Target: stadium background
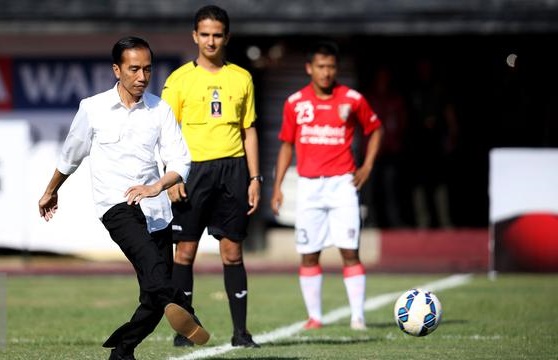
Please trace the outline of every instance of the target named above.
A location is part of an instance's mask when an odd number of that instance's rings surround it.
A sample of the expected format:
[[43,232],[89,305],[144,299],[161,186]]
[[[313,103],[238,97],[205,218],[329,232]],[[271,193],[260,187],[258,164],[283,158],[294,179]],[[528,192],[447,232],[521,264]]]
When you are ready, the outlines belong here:
[[[276,139],[284,98],[307,82],[303,69],[303,51],[307,42],[324,37],[333,38],[341,45],[342,57],[341,80],[364,92],[370,85],[376,70],[387,63],[393,71],[395,83],[403,95],[408,94],[415,81],[414,68],[425,57],[431,60],[455,106],[459,127],[458,142],[446,170],[450,225],[437,229],[424,229],[407,206],[406,226],[391,228],[374,215],[374,204],[369,200],[363,203],[372,213],[364,224],[376,234],[380,232],[383,243],[414,242],[408,251],[412,256],[428,242],[435,242],[437,251],[448,247],[447,263],[465,270],[487,270],[486,245],[489,234],[489,151],[495,148],[555,148],[558,144],[557,110],[554,104],[558,91],[555,85],[558,78],[552,46],[558,29],[558,1],[460,1],[434,0],[415,2],[407,0],[387,1],[354,0],[349,2],[327,1],[213,1],[228,10],[231,20],[233,37],[229,46],[229,59],[249,69],[253,75],[257,92],[258,129],[261,139],[261,168],[267,180],[264,188],[262,208],[253,222],[248,247],[256,252],[271,247],[270,231],[283,228],[270,213],[268,205],[275,158],[279,145]],[[49,88],[50,96],[42,97],[23,87],[17,66],[28,66],[36,71],[42,66],[62,63],[66,71],[76,64],[85,74],[85,79],[107,79],[107,86],[112,85],[112,80],[91,70],[108,59],[109,48],[119,36],[134,34],[146,38],[152,45],[162,72],[154,79],[154,91],[158,93],[166,72],[197,54],[190,38],[194,10],[207,3],[202,1],[41,1],[1,1],[0,5],[0,65],[4,92],[0,92],[0,119],[28,118],[31,124],[31,142],[46,140],[62,141],[78,101],[78,90],[64,97],[63,83],[74,79],[68,75],[60,75],[60,87]],[[477,256],[455,266],[464,250],[463,245]],[[429,257],[440,254],[425,254],[425,262],[407,265],[424,269]],[[505,61],[510,54],[517,54],[517,61],[513,67]],[[85,87],[93,93],[94,85]],[[34,88],[32,78],[27,86]]]

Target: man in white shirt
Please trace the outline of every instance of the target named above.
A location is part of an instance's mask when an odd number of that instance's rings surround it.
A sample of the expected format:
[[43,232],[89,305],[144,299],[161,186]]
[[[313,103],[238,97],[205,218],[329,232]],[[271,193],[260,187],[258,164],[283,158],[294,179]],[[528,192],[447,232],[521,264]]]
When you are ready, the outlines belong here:
[[[170,224],[172,217],[170,202],[164,190],[186,178],[190,168],[191,156],[170,107],[158,97],[145,91],[150,80],[152,63],[152,52],[146,40],[134,37],[127,37],[117,41],[112,50],[113,70],[118,82],[112,89],[82,100],[62,149],[61,155],[54,173],[39,203],[39,214],[48,222],[58,209],[58,190],[65,181],[78,167],[86,156],[90,156],[90,167],[94,201],[97,215],[136,270],[140,291],[140,304],[129,321],[116,330],[102,346],[112,348],[109,360],[134,360],[134,350],[156,327],[164,314],[174,330],[200,345],[208,341],[209,335],[201,325],[183,293],[171,285],[172,261],[172,234]],[[167,172],[160,178],[155,152],[157,148]]]

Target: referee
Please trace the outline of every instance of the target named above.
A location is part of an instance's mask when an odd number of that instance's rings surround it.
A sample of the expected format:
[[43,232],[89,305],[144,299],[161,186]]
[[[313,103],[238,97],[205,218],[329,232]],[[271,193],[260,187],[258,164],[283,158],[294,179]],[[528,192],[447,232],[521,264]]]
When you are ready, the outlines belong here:
[[[257,347],[246,327],[248,290],[246,270],[243,261],[242,241],[246,238],[249,217],[258,208],[262,178],[259,172],[258,159],[258,140],[254,123],[256,119],[252,78],[248,71],[224,60],[225,47],[229,39],[229,19],[226,11],[216,6],[205,6],[197,11],[194,21],[193,40],[198,46],[198,55],[196,59],[185,64],[173,72],[166,81],[161,97],[170,105],[182,129],[182,133],[188,144],[192,155],[192,168],[185,184],[178,184],[167,190],[173,205],[173,219],[174,239],[177,244],[174,261],[173,280],[176,287],[182,289],[191,302],[193,290],[193,267],[200,239],[205,228],[218,241],[224,272],[224,281],[233,324],[232,346]],[[174,346],[193,346],[192,342],[178,333],[174,339]]]

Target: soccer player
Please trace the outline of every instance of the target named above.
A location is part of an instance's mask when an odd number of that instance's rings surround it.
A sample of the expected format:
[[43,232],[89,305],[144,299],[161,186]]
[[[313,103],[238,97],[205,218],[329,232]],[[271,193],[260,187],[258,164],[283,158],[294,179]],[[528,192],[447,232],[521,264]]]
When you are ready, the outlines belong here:
[[[97,215],[135,269],[140,289],[139,305],[130,320],[115,331],[102,346],[112,348],[109,360],[134,360],[134,350],[155,328],[164,314],[173,328],[191,341],[201,345],[208,341],[209,335],[201,326],[185,296],[180,290],[172,286],[172,233],[170,224],[172,216],[170,202],[163,190],[187,177],[190,166],[190,154],[169,106],[158,97],[146,92],[152,69],[152,53],[147,41],[134,37],[126,37],[115,43],[112,52],[114,73],[118,81],[112,89],[82,100],[62,149],[57,167],[38,204],[40,215],[48,222],[58,209],[58,190],[69,176],[77,169],[85,157],[89,155],[93,195]],[[160,178],[155,152],[156,147],[167,170],[166,174]]]
[[[259,172],[258,155],[258,139],[254,125],[255,119],[254,90],[251,76],[246,70],[225,60],[225,47],[229,39],[229,19],[226,11],[216,6],[209,5],[198,9],[194,19],[193,41],[199,46],[196,60],[188,62],[172,73],[166,81],[161,97],[170,104],[190,148],[192,156],[192,169],[185,185],[181,183],[170,188],[168,192],[173,204],[173,226],[176,245],[173,274],[173,281],[192,301],[193,287],[193,267],[200,239],[205,228],[218,241],[224,271],[224,282],[233,324],[232,346],[259,347],[246,328],[248,291],[246,270],[243,261],[242,242],[246,238],[249,217],[258,208],[262,178]],[[174,339],[174,346],[191,346],[192,342],[177,333]]]
[[[356,91],[336,82],[338,59],[338,50],[335,43],[319,42],[309,52],[305,67],[311,83],[289,97],[284,104],[282,127],[278,136],[282,143],[278,154],[271,206],[274,213],[278,215],[283,199],[281,183],[296,151],[298,179],[295,228],[296,232],[296,249],[302,255],[299,277],[303,297],[309,318],[305,325],[306,330],[322,327],[321,291],[322,285],[322,269],[320,263],[320,253],[325,247],[333,245],[339,249],[343,263],[343,275],[351,310],[351,329],[366,330],[364,314],[365,286],[365,269],[359,258],[359,246],[360,224],[358,191],[370,176],[382,136],[381,122],[362,95]],[[363,164],[357,169],[351,148],[356,125],[361,126],[365,135],[369,135]]]

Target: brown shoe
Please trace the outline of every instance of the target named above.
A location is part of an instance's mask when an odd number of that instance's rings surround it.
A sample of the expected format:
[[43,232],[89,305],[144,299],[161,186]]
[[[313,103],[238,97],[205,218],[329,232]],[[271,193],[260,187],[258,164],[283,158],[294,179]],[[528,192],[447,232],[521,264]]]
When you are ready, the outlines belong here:
[[180,306],[174,303],[170,303],[164,308],[164,313],[172,328],[178,333],[184,336],[195,344],[200,345],[206,344],[210,337],[209,333],[204,329],[196,318],[186,310]]

